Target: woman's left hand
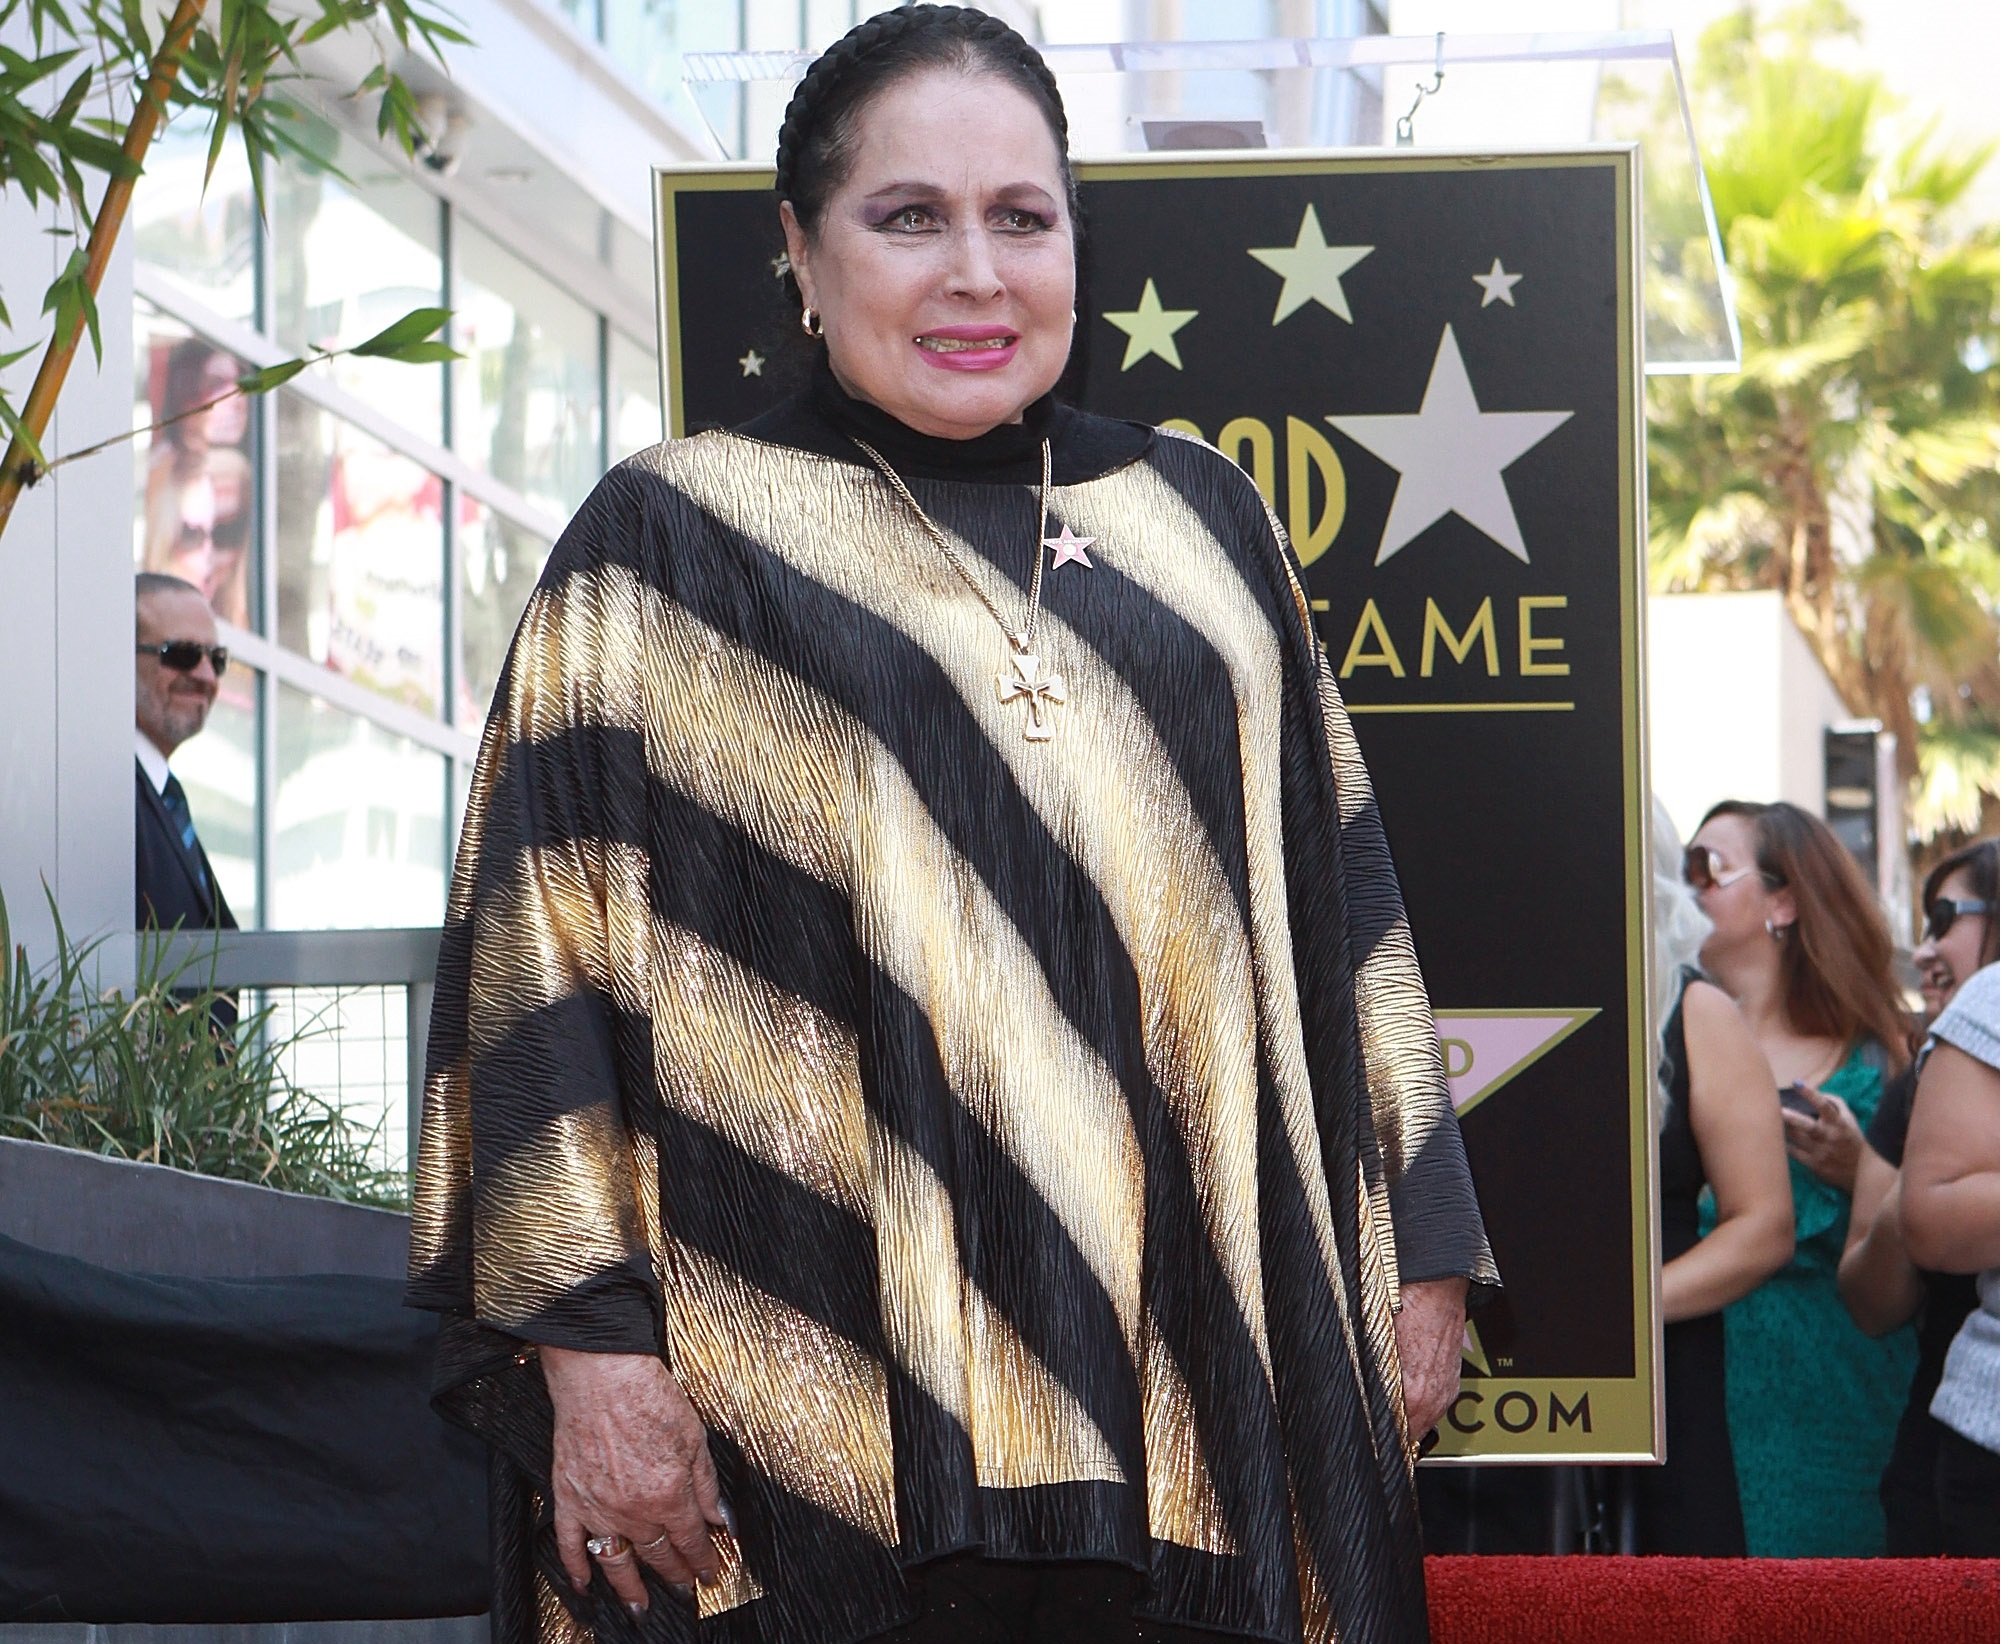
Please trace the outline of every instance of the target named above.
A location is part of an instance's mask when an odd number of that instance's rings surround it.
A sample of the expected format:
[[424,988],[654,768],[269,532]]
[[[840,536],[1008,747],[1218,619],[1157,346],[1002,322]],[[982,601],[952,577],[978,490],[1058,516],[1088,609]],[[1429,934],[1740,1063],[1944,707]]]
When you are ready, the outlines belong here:
[[1464,1342],[1468,1279],[1458,1277],[1404,1283],[1401,1287],[1401,1307],[1393,1319],[1411,1445],[1419,1445],[1449,1409],[1459,1390]]
[[1819,1111],[1812,1118],[1785,1108],[1782,1113],[1787,1154],[1803,1163],[1822,1183],[1852,1191],[1864,1139],[1858,1123],[1846,1102],[1828,1092],[1801,1089]]

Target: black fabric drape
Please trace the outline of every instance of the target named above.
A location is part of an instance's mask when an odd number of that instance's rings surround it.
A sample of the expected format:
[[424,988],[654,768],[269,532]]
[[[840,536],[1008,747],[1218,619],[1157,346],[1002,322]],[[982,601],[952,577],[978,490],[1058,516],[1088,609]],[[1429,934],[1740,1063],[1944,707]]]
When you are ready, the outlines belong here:
[[0,1621],[206,1623],[410,1618],[478,1614],[488,1606],[485,1459],[479,1442],[438,1422],[426,1400],[437,1327],[401,1305],[400,1286],[387,1279],[340,1275],[251,1281],[122,1274],[0,1237]]

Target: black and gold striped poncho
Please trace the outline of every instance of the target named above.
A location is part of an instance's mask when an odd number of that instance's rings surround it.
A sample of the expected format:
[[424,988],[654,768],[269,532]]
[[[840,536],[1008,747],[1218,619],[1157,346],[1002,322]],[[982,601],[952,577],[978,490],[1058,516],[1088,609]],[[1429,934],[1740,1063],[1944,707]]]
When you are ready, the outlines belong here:
[[[891,489],[808,396],[749,428],[660,445],[611,472],[564,533],[523,621],[488,725],[459,853],[440,964],[413,1235],[413,1302],[446,1313],[440,1404],[496,1447],[497,1636],[846,1644],[911,1615],[902,1569],[947,1552],[1120,1561],[1140,1572],[1138,1616],[1289,1643],[1422,1638],[1427,1620],[1390,1318],[1397,1276],[1493,1278],[1395,880],[1366,776],[1275,522],[1240,470],[1205,445],[1060,410],[1028,424],[1055,442],[1054,521],[1092,538],[1091,564],[1048,571],[1038,651],[1069,685],[1051,742],[1025,739],[1025,704],[999,702],[1004,635]],[[556,1566],[546,1502],[551,1421],[531,1343],[663,1354],[705,1420],[740,1534],[720,1583],[632,1619],[604,1586],[575,1601]],[[936,474],[911,438],[902,471],[1004,613],[1021,611],[1034,531],[1035,451]]]

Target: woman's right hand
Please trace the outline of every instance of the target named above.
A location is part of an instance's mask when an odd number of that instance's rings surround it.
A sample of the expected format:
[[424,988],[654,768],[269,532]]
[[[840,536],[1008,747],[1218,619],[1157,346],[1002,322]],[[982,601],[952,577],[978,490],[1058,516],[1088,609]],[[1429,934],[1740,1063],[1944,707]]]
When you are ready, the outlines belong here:
[[576,1590],[586,1590],[592,1569],[587,1537],[617,1535],[632,1543],[632,1550],[598,1559],[608,1582],[631,1610],[644,1611],[649,1601],[637,1561],[648,1564],[666,1582],[679,1588],[716,1576],[719,1562],[709,1532],[726,1524],[703,1422],[666,1366],[653,1356],[589,1353],[546,1346],[538,1349],[554,1410],[553,1475],[555,1530],[560,1558]]

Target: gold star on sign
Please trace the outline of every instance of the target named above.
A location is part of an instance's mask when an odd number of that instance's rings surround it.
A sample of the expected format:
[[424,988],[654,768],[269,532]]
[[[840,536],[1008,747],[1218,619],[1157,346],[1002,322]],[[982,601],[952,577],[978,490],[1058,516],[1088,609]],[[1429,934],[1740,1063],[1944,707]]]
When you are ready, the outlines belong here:
[[1177,332],[1196,317],[1198,310],[1170,310],[1162,307],[1153,279],[1147,278],[1137,308],[1130,311],[1106,311],[1103,317],[1126,333],[1129,339],[1120,369],[1125,372],[1147,356],[1156,355],[1182,371],[1182,361],[1174,339]]
[[1276,325],[1305,304],[1314,301],[1350,324],[1353,318],[1339,278],[1374,251],[1374,246],[1328,246],[1315,207],[1307,204],[1294,246],[1250,249],[1248,254],[1285,279],[1271,323]]

